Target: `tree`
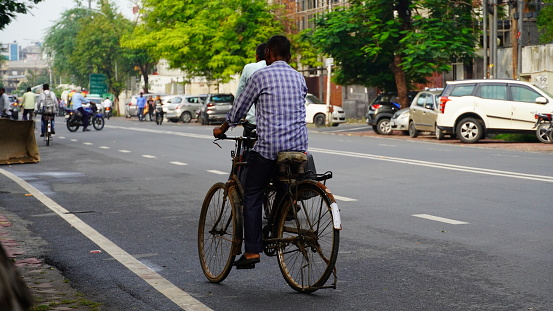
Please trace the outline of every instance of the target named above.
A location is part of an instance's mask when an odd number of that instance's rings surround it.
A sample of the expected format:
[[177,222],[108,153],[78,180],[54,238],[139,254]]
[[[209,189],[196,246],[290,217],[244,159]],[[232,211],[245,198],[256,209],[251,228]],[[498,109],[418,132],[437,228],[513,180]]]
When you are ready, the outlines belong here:
[[[545,0],[541,2],[546,5],[539,11],[539,15],[537,17],[537,22],[538,28],[540,32],[540,42],[545,43],[549,43],[553,42],[553,0]],[[529,1],[525,0],[525,12],[531,10],[535,10],[535,7],[531,7]]]
[[126,79],[130,74],[134,74],[133,63],[127,59],[128,52],[120,44],[121,37],[132,31],[132,23],[122,15],[115,12],[114,6],[108,1],[104,0],[100,2],[98,10],[91,10],[79,7],[65,11],[59,22],[49,29],[45,41],[45,50],[53,60],[53,66],[55,71],[70,78],[73,84],[87,85],[90,73],[97,73],[105,74],[108,80],[109,89],[115,96],[118,102],[118,96],[124,88]]
[[16,14],[26,14],[33,4],[36,4],[44,0],[27,0],[23,1],[11,0],[2,0],[2,4],[0,6],[0,30],[4,29],[10,22],[15,18]]
[[199,76],[205,77],[210,81],[225,82],[229,81],[232,75],[240,71],[245,64],[254,60],[256,47],[259,43],[266,42],[269,37],[282,32],[282,23],[275,18],[274,8],[268,6],[265,0],[218,0],[212,1],[188,0],[144,0],[144,7],[142,11],[144,15],[144,23],[137,26],[132,35],[124,40],[124,46],[135,49],[145,49],[155,58],[165,58],[171,67],[184,70],[189,78]]
[[451,1],[447,0],[354,0],[349,8],[341,8],[325,15],[316,21],[316,28],[305,33],[304,37],[326,54],[332,56],[338,65],[334,79],[339,84],[361,84],[367,86],[375,86],[388,90],[398,90],[400,104],[404,107],[408,105],[407,93],[411,83],[424,83],[433,72],[449,71],[451,61],[469,61],[475,57],[475,49],[477,42],[475,17],[470,0]]

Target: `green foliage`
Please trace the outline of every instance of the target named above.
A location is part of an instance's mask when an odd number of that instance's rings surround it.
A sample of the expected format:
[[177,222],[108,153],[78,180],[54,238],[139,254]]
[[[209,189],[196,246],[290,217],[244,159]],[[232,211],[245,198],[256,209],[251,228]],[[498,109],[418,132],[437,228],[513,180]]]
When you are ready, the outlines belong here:
[[16,14],[26,14],[33,4],[36,4],[44,0],[29,0],[25,1],[7,0],[2,0],[0,7],[0,30],[4,29],[11,21],[15,18]]
[[553,42],[553,0],[544,0],[542,1],[545,5],[540,11],[537,17],[537,22],[538,28],[541,34],[540,39],[541,43],[548,43]]
[[[475,28],[475,17],[470,1],[429,0],[407,1],[378,0],[354,1],[349,8],[342,8],[329,13],[317,20],[315,29],[304,33],[304,37],[324,53],[333,57],[338,65],[334,79],[337,84],[359,84],[379,87],[385,90],[394,90],[402,83],[424,82],[432,73],[450,70],[450,62],[460,60],[466,61],[473,58],[477,39]],[[398,77],[393,75],[391,68],[397,55],[401,60],[399,68],[405,75],[406,81],[398,81]]]
[[140,53],[121,47],[120,41],[122,37],[132,32],[133,24],[121,14],[116,13],[113,4],[108,1],[103,1],[98,9],[90,10],[82,7],[66,10],[56,24],[48,30],[45,40],[45,50],[53,62],[54,71],[58,74],[70,79],[71,83],[84,86],[88,85],[89,75],[93,73],[101,73],[107,75],[110,92],[117,95],[123,90],[127,76],[135,74],[134,67],[137,61],[135,56]]
[[266,42],[269,37],[282,32],[282,27],[280,22],[276,20],[273,10],[264,0],[217,0],[213,1],[185,0],[144,0],[144,23],[136,27],[132,35],[124,39],[124,46],[136,49],[145,49],[156,58],[163,58],[167,60],[172,68],[180,68],[187,72],[189,78],[197,76],[202,76],[208,79],[223,82],[229,81],[231,76],[241,70],[245,64],[254,61],[256,47],[259,43]]

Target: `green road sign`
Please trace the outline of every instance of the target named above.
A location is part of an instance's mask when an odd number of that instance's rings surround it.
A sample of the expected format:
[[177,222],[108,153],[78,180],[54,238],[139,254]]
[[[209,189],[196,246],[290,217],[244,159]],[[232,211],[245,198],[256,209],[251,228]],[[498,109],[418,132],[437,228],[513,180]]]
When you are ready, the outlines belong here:
[[107,77],[103,74],[90,74],[89,81],[89,93],[98,94],[103,94],[108,93]]

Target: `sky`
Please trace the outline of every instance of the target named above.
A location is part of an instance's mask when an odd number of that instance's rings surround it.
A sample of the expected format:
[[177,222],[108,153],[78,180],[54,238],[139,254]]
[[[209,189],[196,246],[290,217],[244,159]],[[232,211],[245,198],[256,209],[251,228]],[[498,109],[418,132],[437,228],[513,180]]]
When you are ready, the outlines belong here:
[[[56,21],[61,15],[63,11],[77,6],[74,0],[43,0],[26,14],[18,14],[15,19],[0,32],[0,43],[11,43],[16,40],[23,48],[32,44],[32,42],[42,42],[45,36],[47,29],[56,23]],[[133,5],[130,0],[110,0],[118,6],[118,11],[128,18],[132,18],[132,9]],[[97,8],[96,1],[92,0],[92,8]],[[83,0],[83,6],[88,7],[88,0]]]

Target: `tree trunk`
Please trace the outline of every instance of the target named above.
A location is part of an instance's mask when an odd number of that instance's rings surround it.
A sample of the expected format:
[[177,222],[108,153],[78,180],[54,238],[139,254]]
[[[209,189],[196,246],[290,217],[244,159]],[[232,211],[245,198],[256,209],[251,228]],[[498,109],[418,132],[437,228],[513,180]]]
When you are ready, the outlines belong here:
[[393,63],[389,66],[395,78],[398,95],[399,103],[401,108],[409,107],[408,96],[408,91],[406,75],[404,71],[400,66],[402,59],[401,55],[397,54],[394,57]]
[[149,83],[148,70],[148,66],[146,65],[139,65],[140,70],[144,80],[144,85],[143,89],[144,93],[148,93],[149,91]]

